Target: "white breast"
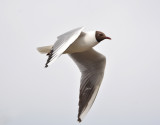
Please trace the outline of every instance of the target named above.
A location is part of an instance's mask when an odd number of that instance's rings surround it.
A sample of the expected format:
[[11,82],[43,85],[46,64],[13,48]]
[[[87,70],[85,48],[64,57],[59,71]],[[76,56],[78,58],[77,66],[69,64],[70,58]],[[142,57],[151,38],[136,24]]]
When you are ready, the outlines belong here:
[[89,32],[83,33],[85,32],[81,33],[81,34],[75,42],[68,47],[68,49],[63,53],[69,53],[82,52],[87,50],[93,47],[98,44],[98,43],[95,37],[95,31],[91,31]]

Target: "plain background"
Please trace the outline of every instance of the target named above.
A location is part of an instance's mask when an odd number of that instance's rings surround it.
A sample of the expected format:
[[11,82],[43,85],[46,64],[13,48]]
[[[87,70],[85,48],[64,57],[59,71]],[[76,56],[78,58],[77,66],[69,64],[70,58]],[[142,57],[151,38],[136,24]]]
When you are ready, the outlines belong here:
[[78,101],[80,72],[68,55],[63,55],[52,65],[46,69],[44,67],[47,57],[38,53],[35,47],[54,44],[57,36],[69,30],[82,26],[86,26],[86,30],[98,30],[102,31],[108,36],[112,38],[112,41],[106,40],[97,45],[95,49],[105,55],[107,59],[107,65],[103,82],[95,102],[93,106],[81,125],[160,125],[160,72],[160,13],[159,0],[78,0],[7,0],[0,0],[0,55],[1,59],[0,64],[0,125],[73,125],[77,124]]

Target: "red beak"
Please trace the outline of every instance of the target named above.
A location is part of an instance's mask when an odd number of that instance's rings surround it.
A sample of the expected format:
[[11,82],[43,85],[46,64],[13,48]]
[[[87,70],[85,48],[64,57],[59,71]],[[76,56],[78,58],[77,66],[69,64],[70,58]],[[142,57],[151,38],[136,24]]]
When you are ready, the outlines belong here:
[[109,37],[104,38],[107,39],[111,40],[111,38]]

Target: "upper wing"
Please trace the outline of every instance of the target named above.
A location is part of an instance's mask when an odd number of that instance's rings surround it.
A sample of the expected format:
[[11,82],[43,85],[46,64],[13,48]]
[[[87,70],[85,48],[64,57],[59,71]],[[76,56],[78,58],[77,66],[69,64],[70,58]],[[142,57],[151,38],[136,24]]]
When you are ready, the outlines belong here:
[[99,89],[101,83],[103,78],[106,61],[106,57],[101,54],[97,52],[93,49],[91,49],[85,52],[77,53],[70,54],[71,57],[75,62],[79,68],[82,74],[81,79],[80,91],[79,100],[79,106],[78,121],[81,122],[81,121],[87,113],[91,107],[95,99]]
[[58,39],[52,48],[50,52],[49,54],[48,52],[48,59],[46,63],[45,67],[48,67],[48,65],[51,61],[53,62],[67,49],[79,36],[84,28],[85,27],[79,27],[81,28],[77,28],[61,35],[57,37]]

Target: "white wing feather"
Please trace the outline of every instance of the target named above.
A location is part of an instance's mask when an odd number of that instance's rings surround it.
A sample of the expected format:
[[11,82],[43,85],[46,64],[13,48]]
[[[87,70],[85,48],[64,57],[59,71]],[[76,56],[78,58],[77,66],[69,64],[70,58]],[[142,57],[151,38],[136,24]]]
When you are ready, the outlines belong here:
[[63,54],[64,51],[78,38],[84,28],[85,27],[79,27],[81,28],[77,28],[61,35],[57,37],[58,39],[52,48],[49,54],[47,55],[49,56],[47,61],[45,67],[48,67],[48,64],[51,64],[52,61],[52,63],[62,54]]
[[76,53],[70,54],[71,58],[73,59],[79,68],[82,74],[81,79],[80,91],[79,98],[79,106],[78,121],[81,122],[81,121],[85,116],[88,112],[92,105],[95,99],[102,81],[103,78],[106,61],[106,57],[92,49],[89,50],[84,52],[78,53]]

